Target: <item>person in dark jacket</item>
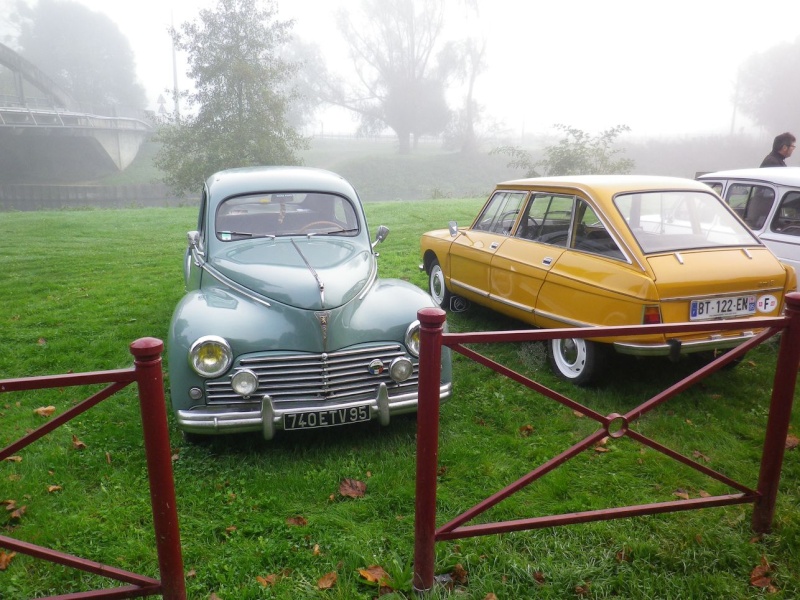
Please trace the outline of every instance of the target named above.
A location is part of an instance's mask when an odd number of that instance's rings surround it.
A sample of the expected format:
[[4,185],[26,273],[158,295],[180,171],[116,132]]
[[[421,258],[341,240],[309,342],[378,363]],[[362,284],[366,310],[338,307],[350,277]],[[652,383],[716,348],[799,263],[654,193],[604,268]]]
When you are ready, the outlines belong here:
[[785,159],[791,156],[795,147],[796,139],[794,135],[788,132],[785,132],[775,137],[773,144],[772,152],[765,157],[759,167],[786,167]]

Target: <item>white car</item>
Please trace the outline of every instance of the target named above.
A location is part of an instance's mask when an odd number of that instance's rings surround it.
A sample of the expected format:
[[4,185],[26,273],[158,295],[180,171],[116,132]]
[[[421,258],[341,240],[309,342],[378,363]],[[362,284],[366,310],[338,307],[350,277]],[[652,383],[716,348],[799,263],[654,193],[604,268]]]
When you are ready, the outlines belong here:
[[722,171],[704,174],[696,178],[708,185],[721,196],[782,262],[800,270],[800,168],[796,167],[756,168]]

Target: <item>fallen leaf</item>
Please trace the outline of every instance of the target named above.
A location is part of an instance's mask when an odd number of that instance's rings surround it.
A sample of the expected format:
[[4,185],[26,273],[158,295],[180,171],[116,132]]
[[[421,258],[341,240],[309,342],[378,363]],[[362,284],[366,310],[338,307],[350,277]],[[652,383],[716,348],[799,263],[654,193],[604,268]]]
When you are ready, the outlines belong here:
[[690,419],[686,419],[685,421],[687,424],[691,425],[693,424],[691,420]]
[[209,600],[221,600],[216,594],[212,592],[210,596],[209,595]]
[[232,533],[237,530],[237,527],[235,526],[230,526],[225,529],[226,533]]
[[484,598],[484,600],[498,600],[498,598],[495,594],[490,592]]
[[6,461],[12,462],[16,462],[18,463],[22,461],[22,457],[21,456],[13,455],[15,456],[10,456],[4,459]]
[[58,485],[51,485],[47,487],[48,493],[51,493],[62,490],[62,486]]
[[699,496],[703,498],[707,498],[711,497],[711,494],[708,492],[704,490],[699,490],[698,492]]
[[342,496],[353,498],[360,498],[364,496],[366,491],[366,484],[361,481],[349,478],[346,478],[340,483],[339,492]]
[[374,565],[364,569],[359,569],[359,574],[370,583],[376,583],[380,585],[384,585],[388,583],[389,579],[388,573],[379,565]]
[[12,560],[16,554],[15,552],[6,553],[6,552],[0,550],[0,571],[6,570]]
[[22,506],[17,509],[12,512],[11,511],[10,518],[12,520],[20,520],[25,513],[27,508],[26,506]]
[[38,415],[44,417],[49,417],[55,412],[56,408],[53,406],[49,406],[45,407],[40,407],[34,410],[33,412]]
[[786,439],[785,448],[788,449],[793,449],[800,445],[800,438],[792,434],[788,434]]
[[318,589],[322,590],[327,589],[331,589],[337,581],[338,577],[337,572],[329,572],[317,581],[317,585]]
[[762,556],[760,564],[754,568],[750,575],[750,584],[755,587],[764,588],[771,586],[771,577],[767,577],[771,572],[771,567],[767,561],[766,557]]
[[533,574],[533,578],[536,582],[540,584],[544,584],[545,580],[545,577],[543,572],[539,571],[535,571]]
[[468,573],[459,562],[454,567],[451,573],[454,583],[461,585],[466,585],[468,578]]
[[689,500],[690,496],[686,491],[679,489],[674,492],[673,495],[677,497],[685,500]]
[[610,449],[600,446],[595,446],[594,449],[595,452],[601,453],[605,453],[610,451]]
[[195,569],[192,569],[187,572],[186,571],[185,577],[188,578],[192,578],[196,577],[197,574]]
[[86,444],[80,440],[74,435],[72,437],[72,444],[74,449],[78,450],[82,450],[86,449]]
[[112,462],[111,456],[109,452],[106,452],[105,455],[107,464],[109,464],[109,466]]
[[710,458],[704,454],[698,451],[693,451],[693,456],[698,459],[702,459],[706,463],[710,462]]
[[39,338],[37,342],[39,346],[45,346],[47,343],[46,339],[44,338]]
[[576,410],[573,410],[573,415],[578,418],[584,418],[585,415],[582,413]]
[[315,544],[313,548],[313,554],[314,556],[318,556],[322,553],[321,552],[319,544]]
[[1,502],[0,503],[5,505],[7,511],[10,512],[16,509],[16,501],[11,499],[9,500],[5,500]]
[[307,519],[301,516],[297,516],[293,517],[287,518],[286,523],[291,526],[306,526],[308,523]]
[[527,437],[531,435],[533,433],[534,429],[532,425],[528,424],[523,426],[519,428],[519,431],[522,436]]
[[584,582],[584,585],[577,585],[575,588],[575,593],[582,596],[590,594],[590,589],[591,585],[590,582]]
[[447,470],[447,466],[445,465],[440,465],[437,470],[437,477],[441,478],[442,477],[446,474]]
[[257,582],[261,584],[263,587],[267,587],[275,585],[279,577],[275,574],[270,574],[265,577],[261,576],[256,577]]

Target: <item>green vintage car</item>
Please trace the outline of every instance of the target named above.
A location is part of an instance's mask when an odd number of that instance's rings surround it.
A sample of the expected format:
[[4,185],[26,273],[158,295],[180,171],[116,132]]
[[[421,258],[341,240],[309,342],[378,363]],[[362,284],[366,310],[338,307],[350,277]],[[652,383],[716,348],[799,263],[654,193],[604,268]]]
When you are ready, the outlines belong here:
[[[189,439],[202,435],[260,431],[267,440],[278,431],[340,426],[375,419],[386,426],[394,415],[416,412],[418,399],[419,309],[435,306],[429,294],[402,280],[378,278],[376,245],[385,239],[389,229],[379,226],[375,242],[371,242],[362,203],[353,187],[340,176],[324,170],[300,167],[254,167],[222,171],[208,178],[202,191],[197,230],[188,233],[189,246],[185,258],[186,293],[175,309],[168,336],[168,367],[171,401],[179,427]],[[443,400],[451,395],[451,360],[446,351],[442,358],[440,395]]]

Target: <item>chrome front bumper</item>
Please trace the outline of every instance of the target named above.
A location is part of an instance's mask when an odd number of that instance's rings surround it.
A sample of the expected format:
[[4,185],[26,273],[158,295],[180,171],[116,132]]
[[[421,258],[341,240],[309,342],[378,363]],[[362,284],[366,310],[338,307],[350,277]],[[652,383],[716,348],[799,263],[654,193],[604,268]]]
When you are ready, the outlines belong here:
[[[311,409],[307,407],[301,410],[276,409],[271,398],[267,394],[262,398],[259,409],[242,411],[240,407],[226,406],[204,406],[187,410],[179,410],[175,412],[179,428],[188,433],[212,435],[260,431],[266,440],[272,439],[276,431],[284,428],[284,415],[307,412],[344,410],[364,406],[369,408],[370,420],[378,420],[382,426],[388,425],[392,416],[416,412],[418,403],[418,393],[413,393],[389,397],[386,385],[381,383],[375,398],[365,402],[330,404]],[[444,401],[449,398],[452,392],[452,383],[440,385],[440,400]]]

